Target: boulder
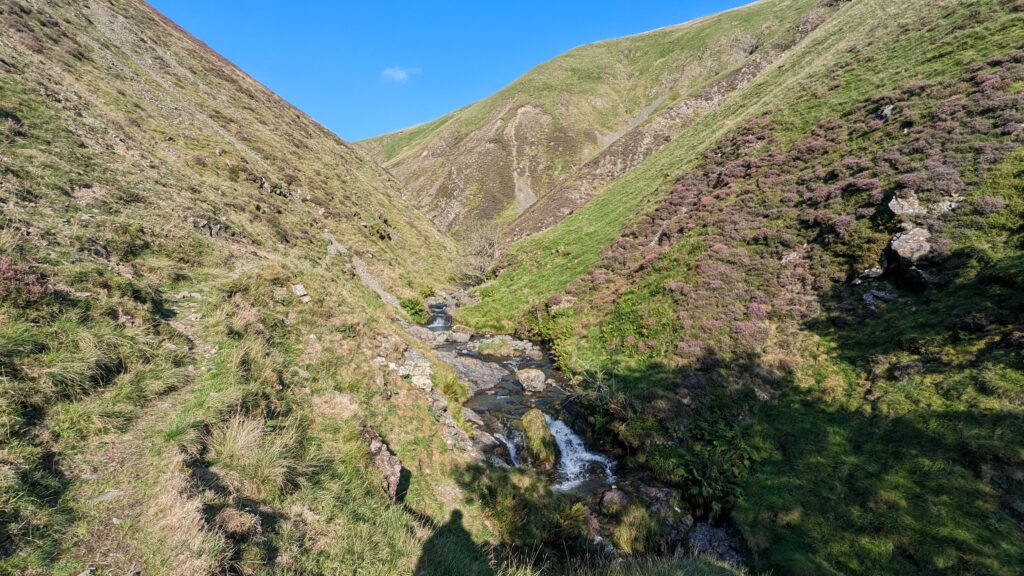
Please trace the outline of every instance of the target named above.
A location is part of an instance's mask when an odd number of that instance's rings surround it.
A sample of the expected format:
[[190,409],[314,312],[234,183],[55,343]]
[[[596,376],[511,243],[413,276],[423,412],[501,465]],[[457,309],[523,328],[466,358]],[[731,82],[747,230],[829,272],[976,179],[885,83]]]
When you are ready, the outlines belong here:
[[516,377],[527,393],[542,392],[546,389],[546,375],[540,370],[532,368],[527,368],[516,372]]
[[368,427],[364,427],[364,434],[368,441],[370,453],[374,464],[382,474],[384,478],[384,491],[392,501],[399,501],[399,487],[401,476],[402,465],[397,456],[392,453],[387,445],[375,431]]
[[902,197],[898,196],[894,196],[888,205],[889,209],[895,214],[902,217],[917,216],[923,216],[927,214],[927,210],[921,205],[916,195],[912,192],[907,192]]
[[460,344],[464,344],[469,342],[473,334],[459,331],[452,331],[447,334],[447,341]]
[[311,301],[311,297],[305,288],[302,284],[293,284],[291,287],[293,293],[304,303],[308,303]]
[[930,238],[930,233],[926,228],[916,227],[895,235],[890,243],[891,252],[897,257],[901,265],[908,267],[915,264],[931,251]]
[[600,506],[603,513],[610,515],[615,515],[623,512],[630,503],[630,499],[626,493],[620,489],[614,486],[602,494]]
[[731,536],[723,529],[714,527],[705,523],[699,523],[691,530],[687,538],[689,550],[692,555],[698,557],[709,557],[716,560],[733,564],[739,564],[742,560],[741,556],[736,552],[736,546]]
[[482,390],[488,390],[497,386],[501,379],[509,375],[509,371],[496,364],[482,361],[475,358],[463,356],[448,352],[440,351],[436,353],[440,359],[453,367],[459,377],[469,383],[471,396]]
[[527,451],[531,457],[535,468],[542,471],[548,471],[553,470],[557,462],[557,447],[544,414],[536,407],[523,414],[522,422]]

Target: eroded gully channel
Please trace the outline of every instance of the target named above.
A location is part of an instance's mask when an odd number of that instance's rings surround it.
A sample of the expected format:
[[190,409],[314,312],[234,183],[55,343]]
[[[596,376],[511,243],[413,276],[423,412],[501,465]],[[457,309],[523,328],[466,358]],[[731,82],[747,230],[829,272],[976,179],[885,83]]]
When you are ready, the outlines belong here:
[[[583,498],[599,493],[616,482],[616,466],[614,460],[587,445],[568,423],[575,420],[576,412],[571,396],[565,389],[563,375],[555,368],[548,354],[536,345],[503,337],[475,334],[466,338],[445,338],[443,343],[435,345],[436,350],[450,359],[462,378],[471,380],[471,395],[464,404],[469,418],[486,433],[485,440],[477,442],[477,446],[488,460],[499,466],[532,467],[521,425],[522,416],[533,407],[539,409],[544,415],[557,447],[557,465],[550,475],[550,487],[555,491]],[[451,317],[446,304],[431,304],[431,320],[426,327],[433,332],[450,332],[452,327]],[[543,387],[536,384],[528,392],[516,374],[528,369],[539,370],[544,376]],[[478,367],[475,371],[488,376],[474,380],[472,370],[459,369],[467,365]]]
[[[452,366],[462,379],[470,383],[470,395],[464,404],[465,416],[477,426],[472,442],[486,460],[500,467],[528,467],[542,474],[530,462],[521,420],[527,411],[536,408],[542,412],[557,446],[557,466],[548,474],[550,488],[585,503],[592,513],[588,518],[588,530],[596,543],[605,546],[605,553],[615,554],[616,550],[605,539],[616,522],[615,515],[631,502],[639,503],[666,523],[663,544],[666,550],[680,550],[696,556],[713,558],[732,564],[741,562],[738,541],[728,529],[697,522],[682,508],[682,496],[679,490],[659,485],[643,472],[616,465],[615,461],[584,441],[579,433],[585,425],[573,402],[573,395],[566,390],[566,379],[554,366],[547,352],[535,344],[506,337],[453,331],[450,311],[461,299],[437,298],[430,304],[431,318],[425,329],[437,337],[432,339],[437,356]],[[529,369],[539,370],[544,376],[542,386],[535,377],[528,387],[521,380]]]

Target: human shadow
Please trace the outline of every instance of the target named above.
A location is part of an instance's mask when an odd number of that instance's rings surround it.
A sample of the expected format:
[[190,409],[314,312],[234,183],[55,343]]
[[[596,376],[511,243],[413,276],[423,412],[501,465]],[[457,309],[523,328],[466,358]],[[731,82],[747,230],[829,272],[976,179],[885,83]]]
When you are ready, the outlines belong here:
[[436,527],[433,533],[424,544],[414,572],[414,576],[491,576],[495,574],[486,552],[475,543],[463,524],[463,516],[461,511],[456,509],[451,512],[450,519],[442,525]]

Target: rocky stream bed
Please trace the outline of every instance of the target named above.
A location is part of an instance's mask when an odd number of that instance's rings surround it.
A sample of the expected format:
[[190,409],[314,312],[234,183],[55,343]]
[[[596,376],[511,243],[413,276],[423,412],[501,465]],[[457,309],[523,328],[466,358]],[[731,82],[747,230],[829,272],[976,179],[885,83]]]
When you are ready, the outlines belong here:
[[[537,344],[502,335],[480,334],[453,326],[452,316],[461,298],[448,296],[429,299],[430,319],[425,326],[409,326],[411,333],[432,346],[438,359],[450,365],[469,386],[469,398],[464,402],[463,417],[475,427],[471,438],[456,427],[440,394],[431,388],[430,363],[422,353],[407,350],[404,364],[396,369],[409,381],[429,393],[431,406],[443,414],[449,443],[459,444],[495,466],[506,468],[527,467],[549,478],[551,489],[584,503],[589,511],[588,526],[596,542],[608,542],[620,513],[632,503],[640,504],[665,522],[663,549],[685,551],[732,562],[740,561],[735,542],[727,530],[695,521],[685,510],[680,490],[658,485],[647,474],[618,464],[614,458],[583,438],[592,438],[586,420],[576,407],[570,383],[555,366],[549,353]],[[538,409],[556,447],[553,466],[536,460],[527,447],[526,421]],[[610,544],[607,553],[617,552]]]

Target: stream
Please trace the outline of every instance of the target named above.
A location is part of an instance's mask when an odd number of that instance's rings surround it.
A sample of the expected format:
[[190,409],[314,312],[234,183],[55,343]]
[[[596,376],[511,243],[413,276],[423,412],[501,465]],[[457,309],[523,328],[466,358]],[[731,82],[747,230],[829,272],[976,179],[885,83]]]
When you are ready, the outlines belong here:
[[[565,379],[554,367],[547,352],[529,343],[515,342],[529,346],[526,350],[509,346],[505,350],[488,352],[488,344],[493,345],[496,339],[488,335],[474,334],[465,342],[449,338],[435,347],[438,351],[501,367],[504,374],[497,382],[475,388],[463,406],[479,416],[478,426],[497,441],[483,448],[484,455],[491,461],[514,467],[529,466],[521,420],[524,413],[535,407],[543,412],[557,447],[557,465],[550,475],[552,490],[582,497],[597,493],[616,482],[615,463],[611,458],[588,447],[580,436],[568,423],[576,412],[571,395],[564,389]],[[425,328],[435,332],[451,332],[452,321],[445,304],[430,305],[431,317]],[[547,377],[543,390],[527,392],[516,376],[516,372],[525,369],[538,369]]]

